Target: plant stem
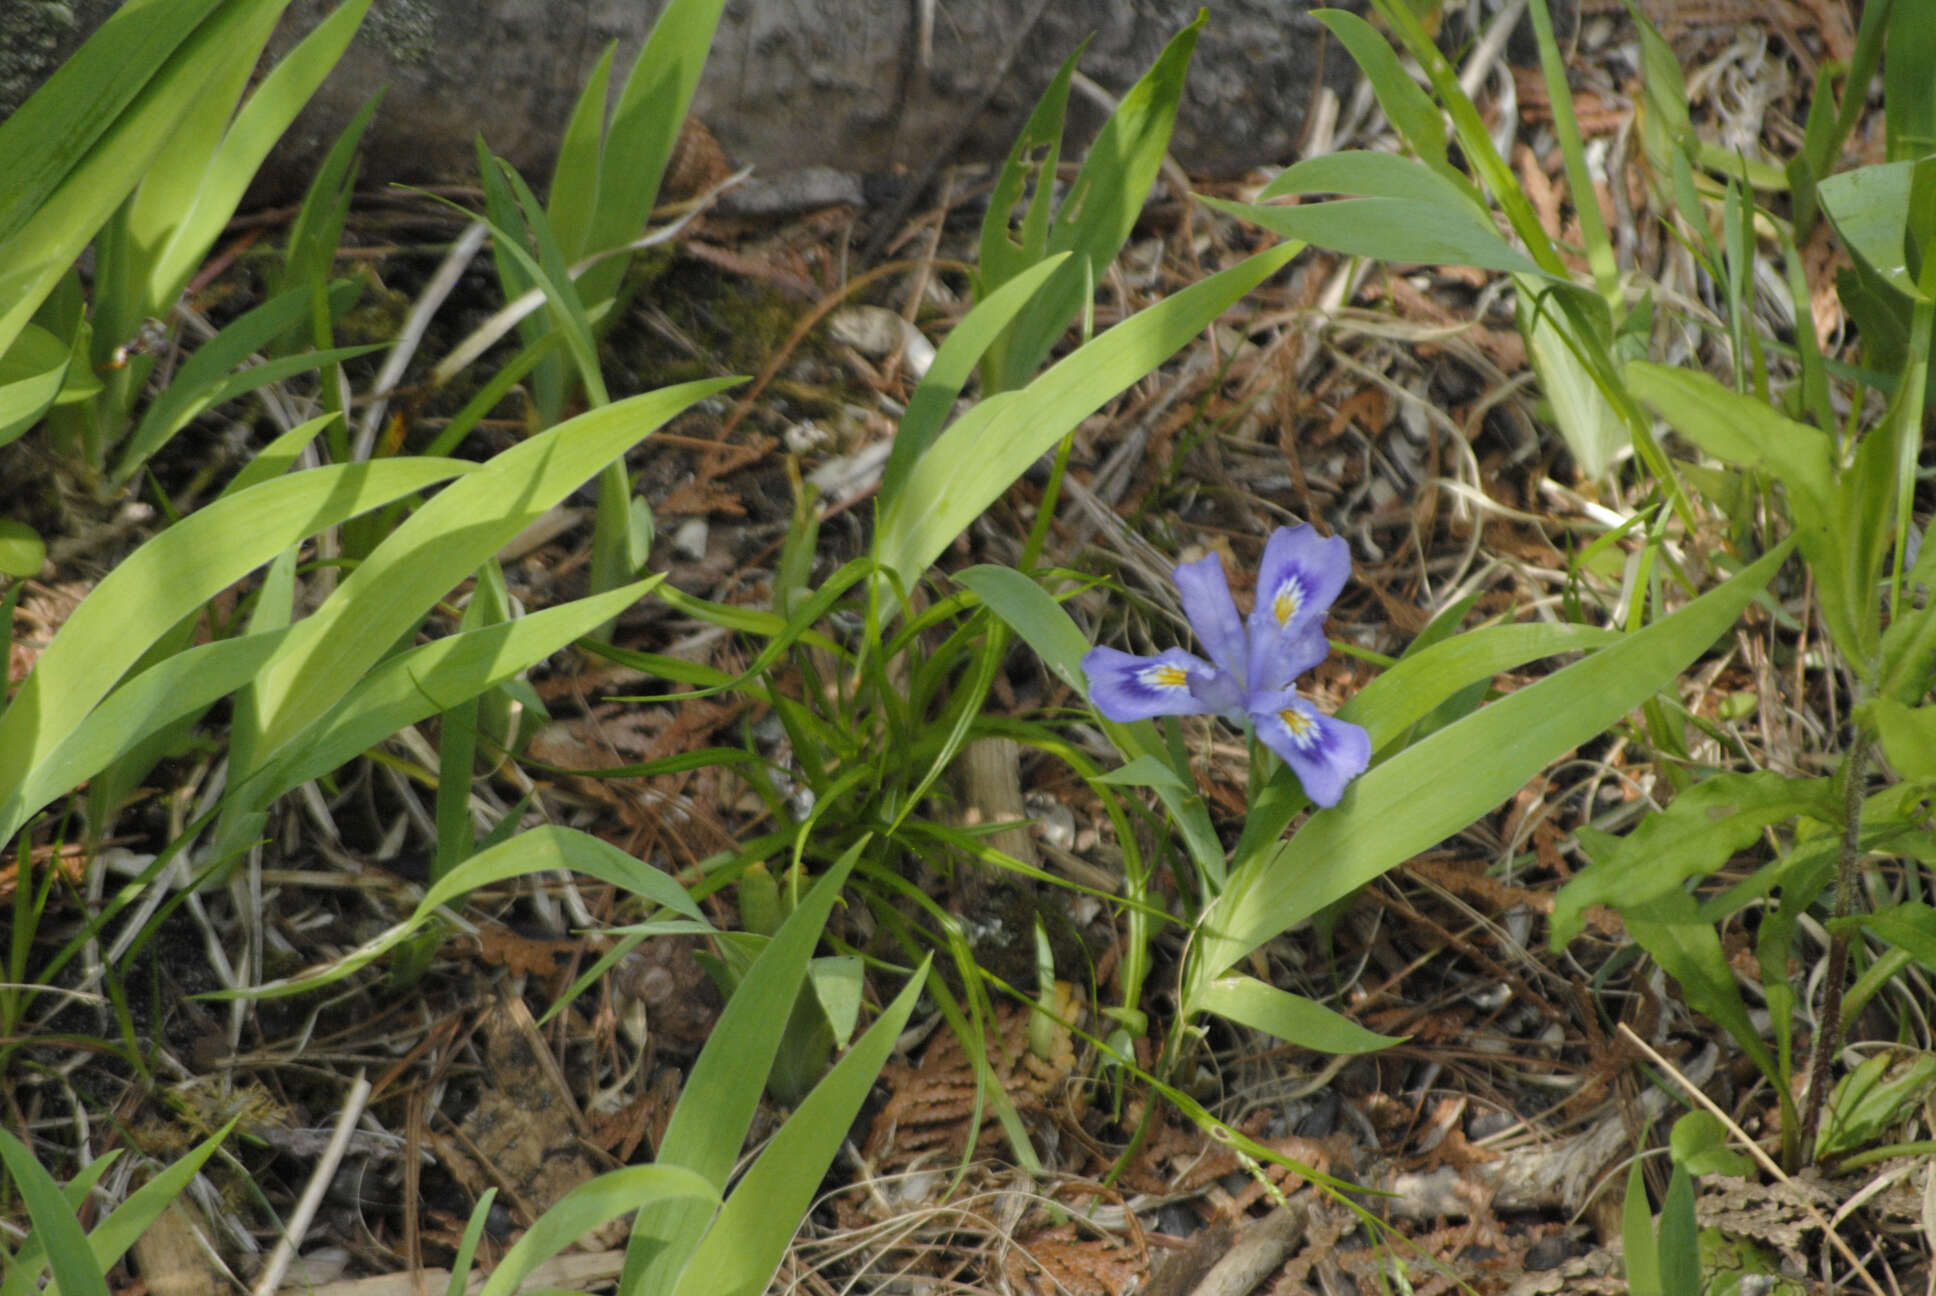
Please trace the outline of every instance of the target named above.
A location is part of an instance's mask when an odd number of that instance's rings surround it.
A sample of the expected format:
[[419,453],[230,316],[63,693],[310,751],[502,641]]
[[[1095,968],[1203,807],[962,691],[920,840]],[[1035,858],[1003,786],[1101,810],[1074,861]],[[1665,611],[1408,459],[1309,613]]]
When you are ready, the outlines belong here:
[[[1833,1056],[1839,1051],[1842,1034],[1841,1012],[1846,978],[1849,937],[1840,923],[1832,923],[1827,981],[1820,1025],[1814,1042],[1805,1114],[1800,1131],[1801,1154],[1810,1161],[1826,1096]],[[1845,761],[1845,805],[1843,841],[1838,868],[1833,918],[1846,919],[1851,913],[1860,852],[1860,824],[1865,768],[1869,750],[1869,736],[1859,731]]]

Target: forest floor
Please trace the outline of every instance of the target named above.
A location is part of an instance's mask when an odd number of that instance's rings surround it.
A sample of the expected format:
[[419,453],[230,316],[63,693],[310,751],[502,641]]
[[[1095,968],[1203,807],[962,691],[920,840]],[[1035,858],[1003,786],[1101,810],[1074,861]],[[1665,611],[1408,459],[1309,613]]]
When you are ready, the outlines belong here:
[[[1028,1173],[974,1093],[973,1070],[946,1026],[909,1033],[803,1226],[775,1291],[1145,1294],[1622,1292],[1621,1208],[1630,1158],[1643,1151],[1656,1201],[1666,1184],[1665,1131],[1698,1085],[1752,1137],[1770,1134],[1775,1100],[1730,1036],[1692,1012],[1604,911],[1563,951],[1545,937],[1554,891],[1578,868],[1577,829],[1616,831],[1668,792],[1638,725],[1581,747],[1479,823],[1258,952],[1251,970],[1405,1042],[1371,1055],[1333,1058],[1219,1026],[1183,1087],[1220,1118],[1293,1160],[1361,1187],[1380,1228],[1291,1172],[1256,1166],[1161,1102],[1104,1086],[1080,1030],[1038,1057],[1022,1038],[1028,1010],[1001,1003],[989,1059],[1023,1116],[1044,1172]],[[1044,564],[1110,576],[1140,598],[1161,601],[1174,563],[1214,551],[1241,588],[1272,528],[1302,520],[1350,541],[1355,568],[1327,628],[1340,645],[1314,683],[1333,708],[1446,608],[1471,598],[1464,622],[1606,617],[1620,596],[1623,563],[1581,562],[1588,541],[1636,514],[1639,473],[1582,481],[1539,406],[1506,284],[1478,270],[1373,265],[1312,250],[1077,433]],[[339,1294],[411,1290],[394,1275],[445,1264],[482,1187],[505,1189],[507,1231],[601,1167],[641,1158],[658,1137],[719,1003],[689,941],[655,940],[541,1029],[534,1023],[600,951],[617,902],[607,888],[528,888],[479,891],[421,979],[400,993],[374,968],[323,996],[230,1008],[189,998],[219,984],[208,959],[236,938],[222,907],[179,906],[121,977],[126,1007],[158,1059],[143,1083],[73,1038],[116,1028],[77,1005],[67,1044],[33,1048],[42,1075],[62,1074],[77,1108],[162,1157],[246,1104],[239,1157],[264,1205],[284,1217],[303,1189],[353,1073],[374,1086],[305,1253],[302,1289]],[[893,238],[877,267],[857,261],[876,213],[837,207],[755,224],[707,214],[650,266],[606,353],[614,395],[715,373],[759,377],[649,439],[632,459],[659,530],[650,566],[687,594],[764,607],[802,478],[818,484],[823,574],[866,548],[880,448],[921,362],[902,325],[937,341],[962,311],[986,171],[961,170]],[[533,675],[548,714],[522,775],[503,770],[479,795],[533,806],[690,880],[701,860],[765,829],[766,805],[717,768],[616,779],[595,772],[773,737],[765,715],[729,695],[676,704],[623,701],[658,686],[635,671],[575,655]],[[407,915],[426,870],[425,793],[373,763],[333,799],[296,800],[272,819],[256,913],[282,971],[330,959]],[[1706,1179],[1697,1208],[1712,1251],[1738,1249],[1743,1293],[1853,1289],[1822,1228],[1825,1217],[1883,1291],[1931,1291],[1929,1167],[1895,1161],[1845,1180]],[[1814,67],[1848,39],[1838,6],[1717,4],[1657,14],[1688,72],[1695,122],[1733,147],[1792,151]],[[1764,624],[1741,629],[1682,678],[1680,700],[1769,767],[1808,768],[1834,733],[1840,685]],[[1634,122],[1638,71],[1627,17],[1591,5],[1575,43],[1574,89],[1628,264],[1692,314],[1714,294],[1652,218]],[[1172,167],[1099,294],[1097,330],[1271,241],[1190,201],[1190,191],[1248,198],[1268,177],[1191,181]],[[421,196],[371,193],[354,209],[344,254],[373,284],[344,342],[386,337],[462,226]],[[1112,826],[1063,763],[1018,756],[1029,849],[1046,869],[1086,882],[1110,879]],[[1479,83],[1525,189],[1560,237],[1569,219],[1538,74],[1500,62]],[[55,547],[59,577],[32,583],[16,615],[13,679],[140,527],[138,520]],[[107,848],[126,871],[169,840],[212,772],[193,751],[164,763]],[[532,609],[584,592],[590,497],[505,566],[511,593]],[[1106,907],[1002,890],[1021,916],[1049,904],[1078,939],[1067,1004],[1078,1022],[1122,940]],[[618,645],[743,670],[748,646],[648,601],[620,621]],[[942,561],[1015,563],[1045,484],[1022,480]],[[1246,747],[1234,733],[1197,731],[1199,792],[1232,837],[1246,809]],[[251,241],[277,239],[288,213],[261,213],[198,287],[195,309],[219,317],[260,291]],[[191,1203],[217,1254],[245,1274],[266,1213],[238,1196]],[[193,491],[239,444],[211,420],[156,465],[166,489]],[[1082,706],[1019,647],[995,686],[996,704],[1020,711]],[[1319,115],[1311,151],[1387,144],[1376,110],[1356,101]],[[468,393],[391,402],[398,444],[420,444]],[[443,327],[467,333],[494,300],[486,253]],[[512,399],[463,448],[481,457],[516,440],[526,411]],[[613,1275],[618,1252],[587,1250],[550,1275],[557,1286]],[[1161,1025],[1181,940],[1167,938],[1146,1007]],[[1845,331],[1825,286],[1812,323],[1832,353]],[[82,913],[55,900],[41,939],[63,940]],[[1805,248],[1812,284],[1832,280],[1832,246]],[[1092,628],[1108,619],[1100,591],[1070,606]],[[1741,933],[1730,934],[1742,978],[1761,975]],[[1782,702],[1742,714],[1722,704],[1749,693]],[[707,902],[722,928],[737,918],[724,892]]]

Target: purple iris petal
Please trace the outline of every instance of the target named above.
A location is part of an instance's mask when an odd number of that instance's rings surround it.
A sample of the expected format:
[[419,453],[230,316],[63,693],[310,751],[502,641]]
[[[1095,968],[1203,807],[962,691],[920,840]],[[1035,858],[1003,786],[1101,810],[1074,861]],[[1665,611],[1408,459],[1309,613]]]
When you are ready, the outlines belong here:
[[1367,769],[1371,747],[1368,732],[1358,725],[1321,714],[1313,705],[1290,690],[1251,694],[1248,710],[1258,738],[1290,766],[1313,803],[1325,808],[1336,804],[1348,782]]
[[[1309,626],[1321,626],[1324,615],[1343,587],[1351,569],[1349,543],[1338,537],[1321,537],[1309,524],[1277,529],[1268,540],[1257,577],[1256,602],[1249,619],[1249,642],[1252,659],[1271,653],[1280,640]],[[1278,681],[1252,680],[1252,690],[1281,686]]]
[[1317,622],[1286,627],[1272,640],[1257,646],[1253,651],[1251,673],[1248,681],[1249,693],[1253,695],[1287,689],[1296,678],[1320,664],[1328,654],[1329,646]]
[[[1227,710],[1233,699],[1241,707],[1242,693],[1222,671],[1185,650],[1175,647],[1153,657],[1137,656],[1106,647],[1096,647],[1084,655],[1081,665],[1089,680],[1091,701],[1106,718],[1121,724],[1163,715],[1209,714]],[[1219,676],[1228,687],[1219,685]]]
[[1179,565],[1173,572],[1183,607],[1190,624],[1212,660],[1237,682],[1248,679],[1248,645],[1244,627],[1231,594],[1219,557],[1212,554],[1196,561]]

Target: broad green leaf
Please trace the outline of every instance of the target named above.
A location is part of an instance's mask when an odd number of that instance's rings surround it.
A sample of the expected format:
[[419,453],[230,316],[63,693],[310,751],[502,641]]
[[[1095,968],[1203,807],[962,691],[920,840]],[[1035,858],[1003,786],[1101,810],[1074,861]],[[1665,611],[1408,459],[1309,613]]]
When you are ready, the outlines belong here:
[[1911,299],[1920,294],[1906,260],[1905,235],[1908,227],[1910,194],[1916,163],[1912,161],[1897,161],[1860,167],[1822,179],[1817,190],[1823,208],[1845,246],[1889,286]]
[[475,854],[430,887],[410,916],[334,962],[241,991],[211,992],[207,999],[278,998],[323,988],[355,972],[408,938],[412,933],[434,918],[440,907],[473,890],[511,878],[564,869],[587,874],[702,924],[706,921],[685,891],[669,875],[584,832],[550,825],[524,833]]
[[223,0],[144,0],[123,5],[25,102],[0,124],[0,171],[9,181],[0,192],[0,245],[18,231],[116,122],[183,42]]
[[1876,697],[1866,704],[1885,753],[1891,763],[1903,778],[1914,781],[1936,781],[1936,706],[1908,707],[1890,697]]
[[[1035,267],[1048,253],[1048,233],[1066,118],[1067,100],[1075,69],[1088,42],[1087,38],[1066,57],[1041,94],[1013,144],[991,191],[979,234],[977,295],[985,299],[1024,270]],[[1011,233],[1014,209],[1033,186],[1017,233]]]
[[[267,156],[343,54],[369,8],[372,0],[347,0],[298,42],[257,85],[223,132],[205,170],[193,176],[190,201],[176,207],[176,199],[162,199],[172,210],[160,214],[172,222],[166,240],[154,255],[149,279],[150,307],[159,311],[174,300],[232,217]],[[145,182],[140,203],[148,203]]]
[[167,658],[115,689],[42,760],[36,763],[9,799],[0,806],[0,842],[9,842],[31,816],[55,798],[75,788],[159,730],[198,713],[217,700],[245,686],[279,648],[287,632],[243,636],[193,647]]
[[1753,1158],[1731,1147],[1729,1130],[1719,1117],[1704,1109],[1696,1109],[1681,1116],[1672,1127],[1670,1141],[1672,1157],[1677,1164],[1684,1166],[1691,1175],[1715,1174],[1746,1177],[1756,1172]]
[[1596,478],[1606,471],[1619,451],[1633,440],[1623,419],[1607,398],[1579,347],[1602,345],[1597,339],[1579,340],[1578,313],[1570,313],[1555,301],[1541,301],[1539,294],[1545,284],[1526,274],[1515,277],[1519,323],[1542,388],[1553,409],[1554,421],[1583,473]]
[[1818,1159],[1858,1151],[1883,1139],[1914,1116],[1936,1084],[1936,1056],[1881,1053],[1867,1058],[1837,1083],[1828,1100],[1814,1153]]
[[59,394],[67,374],[72,354],[67,344],[44,329],[30,324],[24,327],[12,346],[0,355],[0,446],[6,445],[33,427]]
[[43,538],[31,526],[10,518],[0,518],[0,574],[21,578],[33,577],[39,573],[46,561],[46,547]]
[[[866,839],[856,843],[802,898],[735,989],[687,1078],[684,1093],[701,1101],[681,1100],[660,1143],[658,1161],[691,1169],[721,1192],[745,1140],[815,947],[844,884],[866,845]],[[624,1291],[669,1291],[700,1243],[706,1213],[686,1204],[639,1212],[619,1286]]]
[[1008,391],[1032,377],[1122,248],[1144,207],[1167,150],[1191,55],[1208,16],[1205,10],[1189,26],[1172,38],[1148,72],[1126,93],[1094,141],[1048,231],[1047,253],[1075,253],[1042,289],[1041,296],[1019,314],[1010,332],[991,350],[993,391]]
[[1859,919],[1859,923],[1895,948],[1903,951],[1919,962],[1931,968],[1936,968],[1936,909],[1921,901],[1905,901],[1894,905],[1885,906]]
[[[1343,704],[1337,715],[1367,728],[1376,754],[1401,738],[1448,698],[1529,662],[1567,652],[1605,647],[1625,638],[1620,633],[1593,627],[1533,622],[1479,628],[1438,642],[1403,658]],[[1297,813],[1309,803],[1292,772],[1281,768],[1252,806],[1232,857],[1239,865],[1270,850]]]
[[615,1170],[578,1185],[546,1211],[506,1254],[479,1290],[479,1296],[513,1296],[531,1271],[587,1234],[622,1215],[635,1210],[645,1211],[666,1203],[696,1203],[698,1212],[710,1213],[719,1202],[719,1190],[699,1176],[679,1166],[660,1163]]
[[[724,6],[724,0],[671,0],[661,11],[621,90],[605,135],[597,203],[584,253],[595,253],[634,240],[649,218],[688,111]],[[623,274],[627,257],[602,262],[581,276],[578,289],[585,303],[594,307],[610,298]]]
[[642,395],[589,412],[503,452],[435,496],[403,522],[349,575],[318,611],[298,624],[285,650],[258,681],[264,755],[271,754],[325,714],[431,606],[529,524],[670,417],[738,380],[718,379],[685,384]]
[[1665,810],[1649,815],[1608,852],[1564,884],[1554,901],[1549,937],[1552,949],[1560,950],[1581,932],[1587,907],[1605,904],[1620,909],[1649,902],[1695,878],[1717,872],[1737,852],[1756,842],[1767,828],[1804,814],[1828,825],[1838,821],[1841,811],[1831,780],[1793,778],[1770,771],[1713,776],[1676,797]]
[[1197,1008],[1263,1032],[1298,1047],[1331,1054],[1355,1054],[1375,1051],[1404,1041],[1402,1037],[1388,1037],[1369,1030],[1310,999],[1287,992],[1246,975],[1227,975],[1210,982],[1195,1002]]
[[1634,1157],[1630,1163],[1623,1206],[1622,1229],[1622,1249],[1629,1296],[1669,1296],[1663,1290],[1660,1281],[1657,1238],[1655,1233],[1653,1215],[1644,1176],[1642,1158]]
[[[1366,76],[1385,114],[1424,163],[1453,184],[1469,190],[1470,182],[1461,175],[1448,159],[1449,139],[1440,110],[1405,70],[1387,38],[1358,15],[1341,9],[1313,10],[1312,17],[1326,26],[1340,41]],[[1471,200],[1478,203],[1477,189],[1470,190]]]
[[948,333],[910,399],[896,430],[877,496],[883,512],[899,499],[907,474],[932,445],[970,377],[988,349],[1070,255],[1063,252],[1047,258],[1013,277],[983,299]]
[[819,1191],[822,1180],[919,999],[929,969],[925,960],[898,996],[789,1117],[733,1191],[681,1274],[676,1296],[761,1296],[778,1268],[795,1229]]
[[569,602],[525,616],[454,634],[408,649],[384,660],[345,693],[315,728],[289,747],[236,793],[248,804],[260,806],[307,781],[332,771],[401,729],[449,709],[503,683],[602,624],[647,595],[664,577],[658,576],[621,589]]
[[1702,1276],[1693,1184],[1686,1168],[1677,1164],[1670,1176],[1669,1188],[1662,1202],[1658,1241],[1659,1268],[1661,1288],[1665,1296],[1693,1296],[1702,1291]]
[[7,1130],[0,1127],[0,1165],[4,1165],[14,1189],[25,1204],[33,1236],[39,1239],[55,1280],[67,1296],[107,1296],[108,1289],[100,1266],[96,1265],[75,1212],[64,1199],[56,1181],[39,1164],[29,1149]]
[[876,544],[881,566],[907,587],[918,581],[949,543],[1035,461],[1087,416],[1162,363],[1233,302],[1283,266],[1301,249],[1288,243],[1262,253],[1179,292],[1116,325],[1052,367],[1025,388],[990,396],[944,431],[910,473],[903,493],[883,515]]
[[1087,681],[1079,662],[1092,645],[1057,601],[1034,580],[1011,568],[983,564],[955,574],[953,579],[974,594],[1033,649],[1049,669],[1069,688],[1087,696]]
[[1676,890],[1645,904],[1623,907],[1622,918],[1631,936],[1680,987],[1689,1008],[1722,1027],[1776,1086],[1776,1095],[1784,1110],[1784,1127],[1793,1128],[1791,1097],[1780,1086],[1776,1063],[1748,1012],[1715,926],[1702,918],[1692,897]]
[[[287,0],[231,0],[217,4],[196,0],[153,0],[139,9],[127,5],[119,16],[127,21],[116,42],[155,38],[146,23],[163,15],[179,15],[176,27],[156,42],[163,48],[196,13],[206,15],[157,69],[150,58],[115,44],[125,62],[89,58],[86,74],[72,78],[49,104],[52,113],[76,113],[90,120],[89,131],[63,138],[50,159],[23,139],[25,130],[10,130],[0,138],[0,174],[12,175],[11,160],[24,154],[33,166],[45,166],[40,178],[59,177],[18,214],[0,221],[0,266],[37,266],[16,296],[0,304],[0,350],[7,348],[48,293],[138,183],[150,175],[184,115],[204,99],[211,82],[233,65],[265,15],[278,14]],[[150,72],[134,98],[120,100],[120,112],[100,130],[93,103],[119,100],[120,92],[113,87],[130,66]],[[118,291],[112,301],[97,296],[97,312],[139,315],[139,304]],[[22,128],[25,106],[6,125]]]
[[1294,206],[1260,206],[1198,196],[1198,202],[1281,235],[1352,255],[1431,265],[1467,265],[1545,278],[1539,266],[1513,247],[1469,206],[1447,208],[1439,202],[1399,197],[1348,198]]
[[1314,813],[1292,840],[1239,864],[1227,890],[1199,920],[1198,942],[1185,989],[1185,1008],[1192,1011],[1200,991],[1250,950],[1467,825],[1506,800],[1557,756],[1606,730],[1680,672],[1730,627],[1787,556],[1790,545],[1784,544],[1724,584],[1662,620],[1421,740],[1358,779],[1337,806]]
[[1474,213],[1480,211],[1474,192],[1452,181],[1416,159],[1365,150],[1351,150],[1309,158],[1286,168],[1257,194],[1260,201],[1293,194],[1334,194],[1411,200],[1439,205],[1450,218],[1461,209]]
[[44,760],[156,640],[210,598],[257,567],[316,531],[476,467],[462,461],[414,459],[326,467],[268,481],[200,509],[143,545],[99,583],[58,632],[0,720],[0,795],[10,797],[28,772]]

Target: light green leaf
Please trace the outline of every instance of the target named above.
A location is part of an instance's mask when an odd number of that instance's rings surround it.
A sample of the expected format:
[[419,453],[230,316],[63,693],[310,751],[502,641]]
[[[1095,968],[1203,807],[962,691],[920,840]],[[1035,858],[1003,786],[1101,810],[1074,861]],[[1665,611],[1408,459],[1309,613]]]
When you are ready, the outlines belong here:
[[980,360],[999,336],[1071,254],[1059,252],[1010,279],[978,303],[948,334],[909,400],[896,431],[878,492],[879,507],[884,512],[899,499],[907,474],[931,446]]
[[[1400,63],[1387,38],[1358,15],[1344,10],[1314,10],[1311,16],[1326,26],[1340,41],[1364,73],[1386,115],[1412,149],[1429,166],[1455,185],[1470,186],[1448,160],[1449,139],[1441,112]],[[1477,203],[1477,190],[1471,190],[1472,201]]]
[[31,527],[14,519],[0,517],[0,574],[21,578],[33,577],[39,573],[46,561],[46,547],[43,538]]
[[677,1165],[657,1164],[618,1169],[578,1185],[548,1209],[504,1256],[479,1291],[479,1296],[514,1296],[532,1270],[590,1232],[621,1215],[670,1202],[695,1204],[699,1212],[710,1213],[719,1201],[718,1189],[701,1177]]
[[[688,1167],[722,1192],[742,1147],[813,954],[833,906],[867,842],[858,842],[810,889],[763,950],[734,991],[687,1078],[684,1094],[702,1096],[702,1101],[680,1101],[659,1147],[659,1163]],[[706,1215],[690,1205],[673,1205],[639,1213],[619,1287],[626,1291],[668,1290],[700,1243]]]
[[[7,123],[0,140],[0,173],[13,177],[17,158],[35,178],[24,189],[35,197],[0,209],[0,266],[37,266],[18,294],[0,303],[0,350],[7,348],[56,283],[137,184],[151,175],[183,116],[203,100],[224,69],[253,61],[253,32],[280,12],[287,0],[155,0],[138,8],[124,5],[114,39],[96,46],[100,33]],[[139,302],[102,302],[102,308],[139,316]],[[173,51],[159,64],[142,46]],[[139,91],[129,99],[121,87],[124,80]],[[33,130],[50,131],[47,143],[28,133]],[[105,124],[104,109],[116,114]]]
[[1907,264],[1905,237],[1909,221],[1910,196],[1916,161],[1896,161],[1859,167],[1824,178],[1816,189],[1821,203],[1845,246],[1887,284],[1912,300],[1920,293]]
[[670,417],[738,380],[716,379],[674,386],[593,410],[503,452],[439,494],[399,525],[343,582],[317,612],[298,624],[286,648],[257,683],[263,728],[262,753],[270,755],[325,714],[434,603],[558,501]]
[[1291,207],[1244,204],[1199,195],[1198,202],[1281,235],[1348,254],[1391,261],[1437,265],[1466,265],[1546,278],[1539,266],[1504,240],[1469,205],[1447,208],[1440,203],[1397,197],[1375,197],[1340,199]]
[[64,1200],[58,1185],[40,1165],[28,1148],[4,1128],[0,1128],[0,1160],[26,1207],[33,1235],[38,1237],[55,1279],[67,1296],[107,1296],[108,1289],[100,1267],[95,1264],[88,1243],[73,1209]]
[[327,467],[266,482],[202,508],[147,542],[99,583],[58,632],[0,720],[0,796],[11,797],[29,771],[42,762],[155,641],[211,597],[303,538],[345,519],[474,468],[456,460],[413,459]]
[[440,907],[473,890],[510,878],[563,869],[584,873],[703,924],[706,920],[685,891],[669,875],[586,833],[553,825],[528,831],[470,857],[431,886],[410,916],[334,962],[245,990],[213,992],[203,997],[216,1000],[279,998],[323,988],[364,967],[433,919]]
[[25,779],[0,808],[0,842],[10,841],[31,816],[55,798],[75,788],[153,734],[204,709],[218,699],[244,687],[279,648],[287,631],[212,642],[170,656],[118,687],[46,756],[29,770]]
[[1087,681],[1079,662],[1092,645],[1053,596],[1047,593],[1038,582],[1012,568],[982,564],[958,573],[952,578],[973,594],[1027,643],[1058,678],[1071,689],[1086,697]]
[[6,445],[34,426],[60,393],[72,357],[68,345],[44,329],[26,324],[12,346],[0,355],[0,446]]
[[794,1111],[738,1184],[680,1276],[676,1296],[760,1296],[778,1268],[795,1229],[817,1193],[824,1176],[919,999],[929,969],[925,960],[895,1000]]
[[1017,318],[1011,331],[991,351],[993,391],[1013,390],[1034,375],[1123,246],[1144,207],[1167,150],[1190,58],[1208,14],[1201,11],[1197,19],[1171,39],[1147,73],[1128,91],[1096,137],[1048,232],[1047,253],[1075,253]]
[[124,112],[198,25],[223,0],[155,0],[123,4],[31,97],[0,124],[0,172],[9,178],[0,195],[0,245],[17,232],[63,183],[101,137],[127,116]]
[[1282,990],[1247,975],[1228,975],[1209,982],[1196,1002],[1197,1008],[1274,1036],[1298,1047],[1331,1054],[1356,1054],[1374,1051],[1402,1042],[1404,1037],[1389,1037],[1373,1032],[1314,1001]]
[[[165,210],[156,214],[172,223],[165,242],[154,253],[149,283],[149,307],[161,310],[174,300],[232,217],[266,157],[344,53],[372,0],[347,0],[299,41],[257,85],[226,129],[205,170],[182,178],[190,183],[186,193],[161,198]],[[149,202],[145,183],[141,204]]]
[[1882,746],[1890,762],[1904,779],[1915,781],[1936,781],[1936,706],[1909,707],[1889,697],[1876,697],[1866,704]]
[[1786,543],[1720,587],[1636,634],[1430,735],[1356,780],[1337,806],[1314,813],[1292,840],[1238,864],[1226,892],[1203,914],[1183,1002],[1191,1012],[1202,989],[1250,950],[1467,825],[1509,798],[1555,757],[1602,732],[1665,684],[1725,632],[1788,556]]
[[991,396],[948,428],[911,471],[904,492],[882,516],[877,543],[880,564],[907,588],[920,578],[951,541],[1039,457],[1101,405],[1156,368],[1227,307],[1289,261],[1300,248],[1289,244],[1266,251],[1177,293],[1118,324],[1048,370],[1023,389]]
[[1681,886],[1686,880],[1716,872],[1737,852],[1757,841],[1765,829],[1804,814],[1828,825],[1840,818],[1839,802],[1830,780],[1792,778],[1770,771],[1713,776],[1676,797],[1665,810],[1651,814],[1607,852],[1567,882],[1556,896],[1548,934],[1552,949],[1561,950],[1582,930],[1586,908],[1604,904],[1620,909],[1649,902]]
[[504,682],[607,621],[648,594],[664,577],[657,576],[621,589],[555,606],[520,618],[450,635],[396,654],[377,665],[330,709],[317,726],[236,791],[246,804],[258,807],[303,783],[332,771],[401,729],[467,701]]

